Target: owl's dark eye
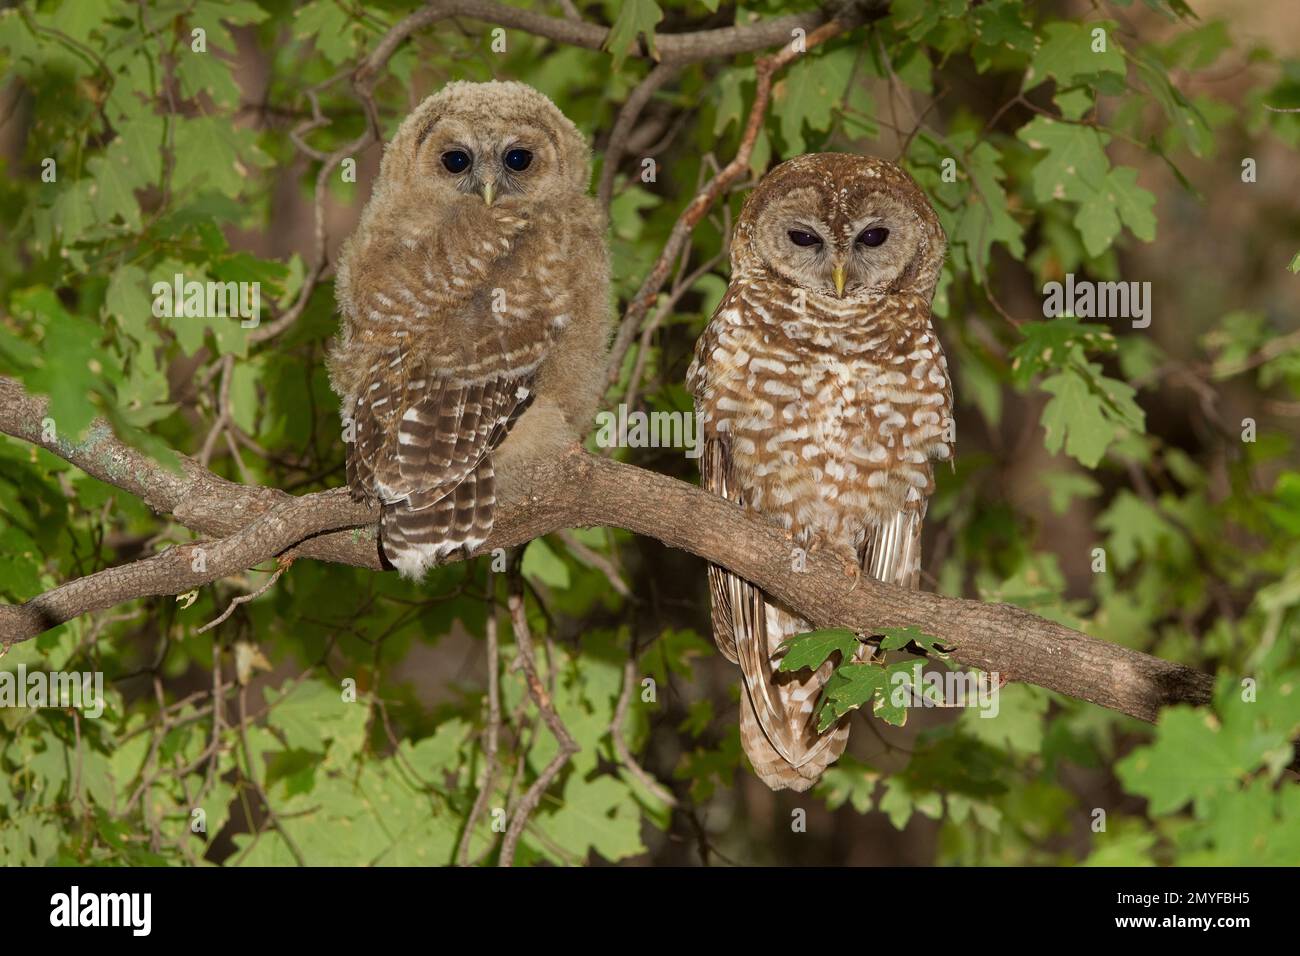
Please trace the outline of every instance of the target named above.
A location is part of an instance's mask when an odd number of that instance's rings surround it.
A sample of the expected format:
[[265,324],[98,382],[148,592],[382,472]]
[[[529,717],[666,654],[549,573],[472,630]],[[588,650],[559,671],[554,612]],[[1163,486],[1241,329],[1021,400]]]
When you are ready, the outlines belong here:
[[451,150],[442,154],[441,159],[442,163],[447,170],[455,175],[464,172],[471,164],[471,159],[470,154],[462,150]]
[[508,169],[516,172],[520,172],[528,168],[533,158],[532,152],[526,149],[520,148],[512,148],[505,153],[503,159],[504,163]]
[[873,227],[863,231],[857,238],[857,242],[869,247],[877,247],[883,244],[889,236],[889,229],[882,227]]
[[799,230],[790,230],[788,233],[791,242],[798,246],[807,247],[822,244],[821,238],[815,234]]

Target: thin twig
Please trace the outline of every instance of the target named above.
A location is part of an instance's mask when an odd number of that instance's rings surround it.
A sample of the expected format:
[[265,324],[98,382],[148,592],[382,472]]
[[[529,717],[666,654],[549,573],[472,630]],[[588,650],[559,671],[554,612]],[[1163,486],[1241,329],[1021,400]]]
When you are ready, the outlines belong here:
[[227,620],[239,605],[253,601],[270,589],[293,562],[293,558],[281,558],[276,569],[265,583],[255,591],[235,597],[226,609],[219,617],[197,629],[194,634],[202,634]]
[[658,799],[670,807],[676,807],[678,802],[675,796],[644,769],[631,754],[623,737],[622,729],[637,679],[636,661],[637,657],[636,641],[632,638],[628,659],[624,665],[623,686],[610,727],[610,733],[616,754],[621,764],[649,791]]
[[627,142],[643,109],[658,91],[681,72],[681,67],[671,63],[659,63],[654,66],[632,91],[620,110],[608,140],[604,156],[597,196],[602,207],[608,209],[612,196],[615,176]]
[[478,821],[486,809],[495,785],[498,768],[498,747],[501,719],[499,684],[499,656],[497,610],[494,585],[494,574],[489,566],[487,573],[487,596],[488,610],[485,626],[488,678],[488,722],[484,732],[484,760],[483,780],[470,814],[466,822],[457,856],[460,866],[469,866],[469,853],[474,831]]
[[633,597],[631,590],[623,579],[622,574],[611,558],[598,552],[579,541],[573,533],[567,529],[559,532],[558,536],[572,554],[580,560],[602,572],[613,589],[623,597],[629,599]]
[[530,816],[536,809],[543,795],[561,770],[580,749],[559,717],[537,671],[532,639],[526,616],[526,610],[522,593],[512,593],[507,599],[517,646],[519,661],[524,671],[529,693],[547,726],[557,741],[558,749],[556,754],[521,798],[513,813],[502,846],[499,865],[505,867],[513,866],[516,846]]

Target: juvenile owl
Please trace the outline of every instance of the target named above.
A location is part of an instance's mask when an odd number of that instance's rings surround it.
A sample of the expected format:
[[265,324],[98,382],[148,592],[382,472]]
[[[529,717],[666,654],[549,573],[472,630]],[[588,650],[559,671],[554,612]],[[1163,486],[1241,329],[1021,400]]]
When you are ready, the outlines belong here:
[[428,98],[405,120],[384,153],[378,180],[358,227],[342,249],[335,289],[345,321],[328,361],[333,388],[341,397],[347,452],[347,482],[354,499],[382,505],[380,544],[384,558],[404,575],[413,578],[460,548],[467,554],[484,541],[492,528],[498,476],[509,479],[509,462],[559,449],[587,434],[602,392],[608,332],[608,263],[602,210],[588,194],[591,155],[585,138],[548,98],[524,84],[454,82]]
[[[730,286],[699,342],[687,378],[705,434],[701,479],[707,489],[780,521],[792,536],[792,556],[822,547],[884,582],[910,587],[918,583],[922,521],[934,486],[931,460],[952,458],[952,397],[946,362],[931,321],[931,302],[945,253],[946,237],[924,193],[902,169],[882,160],[846,154],[817,154],[798,157],[774,168],[748,197],[733,236]],[[714,637],[721,652],[744,671],[740,716],[742,743],[759,777],[773,789],[807,790],[844,750],[848,735],[847,717],[819,736],[814,708],[836,661],[828,661],[815,672],[779,673],[781,642],[811,626],[752,585],[714,565],[709,571]]]

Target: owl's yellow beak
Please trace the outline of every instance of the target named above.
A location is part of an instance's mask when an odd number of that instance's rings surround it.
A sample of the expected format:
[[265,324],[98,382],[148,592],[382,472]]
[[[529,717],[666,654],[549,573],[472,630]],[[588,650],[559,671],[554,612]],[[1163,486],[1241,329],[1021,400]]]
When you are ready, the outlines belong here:
[[843,265],[836,265],[833,269],[832,275],[837,297],[843,297],[846,280],[846,272]]
[[481,188],[481,194],[487,206],[492,205],[496,191],[496,183],[488,181],[484,183]]

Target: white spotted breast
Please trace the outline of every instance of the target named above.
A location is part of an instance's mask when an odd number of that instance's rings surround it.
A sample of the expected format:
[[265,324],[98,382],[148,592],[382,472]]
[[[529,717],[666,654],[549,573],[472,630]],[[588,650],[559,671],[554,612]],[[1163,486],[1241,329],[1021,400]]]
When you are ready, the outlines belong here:
[[721,438],[728,444],[732,474],[748,507],[775,516],[804,540],[818,533],[855,550],[876,519],[918,506],[933,491],[932,460],[951,458],[951,391],[945,359],[930,322],[928,304],[916,296],[881,296],[853,301],[808,294],[799,312],[786,287],[764,280],[734,281],[698,344],[688,378],[707,436]]

